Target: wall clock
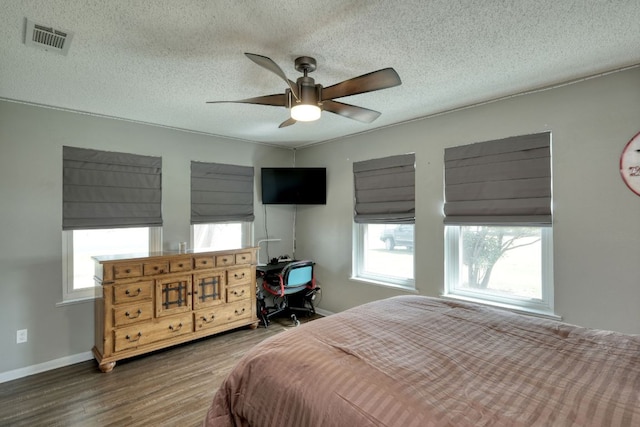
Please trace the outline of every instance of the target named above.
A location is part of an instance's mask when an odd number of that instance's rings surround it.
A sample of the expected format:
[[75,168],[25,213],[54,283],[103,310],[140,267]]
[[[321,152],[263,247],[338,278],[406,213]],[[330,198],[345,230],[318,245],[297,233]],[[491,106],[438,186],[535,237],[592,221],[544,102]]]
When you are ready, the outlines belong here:
[[628,142],[623,151],[620,158],[620,171],[622,178],[625,183],[635,194],[640,196],[640,131]]

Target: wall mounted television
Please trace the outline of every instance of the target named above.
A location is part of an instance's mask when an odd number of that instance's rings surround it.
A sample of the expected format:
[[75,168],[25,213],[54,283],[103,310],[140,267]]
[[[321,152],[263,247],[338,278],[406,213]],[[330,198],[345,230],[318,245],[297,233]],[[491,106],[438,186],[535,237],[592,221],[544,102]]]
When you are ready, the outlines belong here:
[[286,204],[319,205],[326,204],[326,168],[320,167],[262,167],[261,172],[262,204]]

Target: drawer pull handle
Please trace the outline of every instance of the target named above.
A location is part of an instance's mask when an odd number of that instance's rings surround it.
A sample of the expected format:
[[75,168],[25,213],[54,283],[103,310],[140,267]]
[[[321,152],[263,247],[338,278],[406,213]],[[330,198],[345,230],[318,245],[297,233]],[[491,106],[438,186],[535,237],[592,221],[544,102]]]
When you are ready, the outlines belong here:
[[179,262],[178,267],[182,268],[184,266],[182,265],[184,264],[180,263]]
[[243,273],[239,275],[236,273],[234,273],[234,277],[237,279],[240,279],[245,277],[245,273]]
[[244,313],[245,312],[245,308],[242,308],[240,311],[236,309],[235,312],[236,315],[240,315]]
[[242,291],[238,292],[239,291],[235,291],[232,293],[236,296],[240,296],[244,295],[245,291],[244,288]]
[[133,339],[130,335],[126,335],[126,340],[133,342],[137,341],[141,338],[142,334],[141,332],[138,332]]
[[205,259],[204,261],[201,261],[202,264],[205,265],[208,263]]
[[169,329],[172,331],[176,332],[180,330],[182,328],[183,324],[181,323],[180,322],[176,328],[175,329],[173,325],[169,325]]
[[158,266],[154,266],[154,270],[158,271],[157,270],[160,268]]
[[142,289],[140,288],[138,288],[135,294],[132,294],[128,288],[125,292],[126,296],[127,295],[131,297],[133,297],[137,296],[141,293]]
[[226,263],[227,263],[227,258],[223,258],[223,262]]
[[214,321],[215,316],[213,315],[211,315],[211,316],[208,320],[206,316],[203,316],[202,319],[204,323],[210,323]]
[[125,312],[125,316],[130,319],[134,319],[140,317],[141,313],[142,315],[142,310],[140,309],[137,310],[137,314],[136,316],[132,316],[129,311]]
[[125,272],[126,273],[128,274],[132,272],[131,271],[130,269],[126,269]]

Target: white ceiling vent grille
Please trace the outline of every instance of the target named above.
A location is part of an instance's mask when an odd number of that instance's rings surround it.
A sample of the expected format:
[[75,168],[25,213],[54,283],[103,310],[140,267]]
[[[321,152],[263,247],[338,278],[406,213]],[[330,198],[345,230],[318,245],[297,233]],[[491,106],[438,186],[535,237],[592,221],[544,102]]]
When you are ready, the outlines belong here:
[[54,29],[34,22],[27,19],[26,23],[25,44],[28,45],[43,49],[49,52],[53,52],[65,55],[67,54],[73,34],[72,32]]

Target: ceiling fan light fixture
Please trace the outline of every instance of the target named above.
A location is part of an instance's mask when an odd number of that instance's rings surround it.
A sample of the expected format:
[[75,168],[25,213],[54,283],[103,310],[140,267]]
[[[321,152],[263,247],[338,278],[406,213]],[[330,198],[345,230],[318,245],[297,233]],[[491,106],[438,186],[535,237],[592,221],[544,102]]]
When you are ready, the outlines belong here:
[[303,104],[294,105],[291,109],[291,118],[297,121],[301,121],[305,122],[318,120],[321,115],[321,109],[316,105]]

